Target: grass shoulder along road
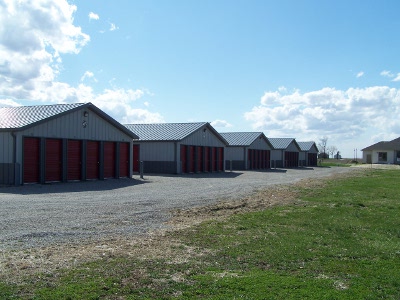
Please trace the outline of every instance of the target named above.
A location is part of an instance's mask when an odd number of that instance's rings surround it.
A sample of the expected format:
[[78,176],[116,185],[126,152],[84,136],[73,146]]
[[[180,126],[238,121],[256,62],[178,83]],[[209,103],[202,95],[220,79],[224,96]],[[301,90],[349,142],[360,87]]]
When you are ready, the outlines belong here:
[[[399,170],[364,170],[339,178],[330,178],[296,185],[285,190],[293,201],[284,201],[285,205],[276,205],[262,209],[239,210],[247,205],[211,207],[209,211],[214,213],[223,209],[233,211],[228,217],[211,217],[202,223],[185,228],[166,232],[154,241],[145,245],[134,245],[123,253],[111,255],[69,268],[50,271],[42,274],[28,275],[23,280],[1,279],[0,284],[0,299],[30,298],[35,299],[226,299],[400,299],[400,187],[398,180],[400,174]],[[260,192],[267,198],[275,195]],[[198,212],[193,212],[193,219]]]

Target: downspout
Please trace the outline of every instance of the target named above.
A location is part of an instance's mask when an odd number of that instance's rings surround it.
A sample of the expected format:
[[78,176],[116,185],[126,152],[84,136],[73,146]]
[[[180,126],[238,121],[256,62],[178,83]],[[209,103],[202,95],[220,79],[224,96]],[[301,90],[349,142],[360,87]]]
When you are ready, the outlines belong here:
[[13,158],[12,160],[14,165],[16,162],[16,135],[14,131],[11,131],[11,134],[13,138]]
[[175,142],[174,145],[174,154],[175,168],[176,174],[180,174],[180,162],[178,162],[178,142]]
[[247,170],[248,161],[247,154],[248,156],[248,152],[246,146],[243,147],[244,155],[244,169]]
[[17,141],[16,143],[17,138],[15,132],[13,131],[11,131],[11,133],[13,140],[13,148],[12,155],[13,155],[12,159],[14,171],[14,185],[16,186],[18,182],[19,185],[19,179],[17,182],[17,172],[18,174],[17,170],[16,161],[16,152],[17,146],[16,148]]

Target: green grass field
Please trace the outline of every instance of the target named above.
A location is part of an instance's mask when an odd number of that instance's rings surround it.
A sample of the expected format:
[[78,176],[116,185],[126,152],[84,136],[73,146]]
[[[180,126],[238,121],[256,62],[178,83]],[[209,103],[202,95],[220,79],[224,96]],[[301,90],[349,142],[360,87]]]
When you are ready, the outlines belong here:
[[400,187],[398,183],[400,172],[391,170],[365,170],[362,175],[336,180],[325,180],[324,186],[298,187],[299,199],[293,204],[273,207],[263,211],[235,215],[223,221],[209,221],[194,227],[169,233],[163,238],[167,241],[174,241],[164,256],[142,259],[122,255],[84,264],[68,270],[26,278],[23,284],[0,283],[0,299],[216,299],[400,299]]
[[353,165],[354,164],[354,160],[346,159],[336,160],[338,159],[323,159],[318,161],[318,166],[325,167],[337,166],[338,167],[349,167]]

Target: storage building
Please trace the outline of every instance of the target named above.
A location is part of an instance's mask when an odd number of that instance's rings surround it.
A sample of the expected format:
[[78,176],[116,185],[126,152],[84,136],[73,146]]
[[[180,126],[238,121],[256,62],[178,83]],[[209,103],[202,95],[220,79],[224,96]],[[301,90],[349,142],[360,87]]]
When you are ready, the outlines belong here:
[[315,142],[311,141],[307,141],[309,142],[297,142],[300,148],[299,161],[300,166],[317,166],[317,161],[318,161],[317,157],[319,152]]
[[207,122],[199,122],[197,123],[171,123],[149,124],[129,124],[124,126],[137,135],[139,139],[133,141],[133,171],[138,173],[140,168],[139,163],[143,163],[143,173],[164,173],[175,174],[188,173],[211,172],[220,172],[225,170],[224,165],[225,147],[227,144],[226,140]]
[[285,168],[298,167],[299,163],[299,156],[300,148],[298,144],[294,138],[267,138],[271,144],[273,148],[271,152],[271,168]]
[[222,137],[228,142],[225,152],[225,165],[226,169],[239,170],[264,170],[270,168],[270,158],[272,146],[266,137],[262,132],[229,132],[225,133],[221,133]]
[[15,185],[30,183],[60,182],[110,178],[131,177],[132,141],[137,136],[91,103],[78,103],[74,104],[65,104],[0,108],[0,184]]

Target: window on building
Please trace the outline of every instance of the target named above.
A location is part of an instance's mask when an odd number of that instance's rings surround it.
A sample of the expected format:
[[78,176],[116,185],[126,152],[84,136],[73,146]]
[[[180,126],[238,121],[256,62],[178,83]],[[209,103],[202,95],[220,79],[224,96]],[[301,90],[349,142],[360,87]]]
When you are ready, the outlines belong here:
[[378,152],[378,161],[386,162],[387,160],[387,152]]

